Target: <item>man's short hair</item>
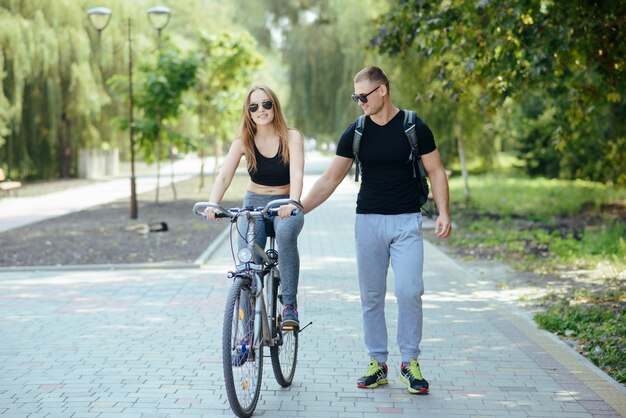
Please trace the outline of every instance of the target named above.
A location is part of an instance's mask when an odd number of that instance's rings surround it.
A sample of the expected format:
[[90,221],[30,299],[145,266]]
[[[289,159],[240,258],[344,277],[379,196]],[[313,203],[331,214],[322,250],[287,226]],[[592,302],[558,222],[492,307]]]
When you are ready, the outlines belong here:
[[388,91],[390,90],[389,82],[388,78],[382,69],[376,66],[370,66],[363,69],[356,74],[354,78],[354,83],[356,83],[364,80],[376,82],[380,83],[385,85]]

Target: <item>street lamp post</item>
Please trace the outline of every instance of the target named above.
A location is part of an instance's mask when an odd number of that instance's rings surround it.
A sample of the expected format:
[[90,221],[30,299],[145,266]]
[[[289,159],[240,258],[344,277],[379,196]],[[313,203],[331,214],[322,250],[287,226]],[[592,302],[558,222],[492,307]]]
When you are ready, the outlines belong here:
[[153,7],[148,10],[148,18],[153,28],[157,30],[159,50],[161,45],[161,31],[166,27],[169,22],[171,16],[171,12],[169,8],[161,6],[156,6],[158,7]]
[[[135,161],[135,142],[134,137],[135,123],[134,121],[133,72],[132,35],[132,21],[129,17],[128,22],[127,42],[128,40],[128,67],[129,85],[128,89],[129,97],[129,133],[130,145],[131,175],[130,179],[131,185],[131,219],[138,219],[138,212],[136,190]],[[103,7],[96,7],[88,10],[87,14],[90,24],[98,33],[99,40],[101,33],[106,27],[111,19],[112,13],[110,9]],[[171,13],[169,8],[165,7],[154,7],[148,10],[148,17],[151,24],[158,32],[160,45],[160,38],[161,30],[168,24]]]
[[138,209],[136,191],[135,162],[135,149],[134,132],[135,128],[134,117],[133,72],[132,37],[132,22],[130,18],[128,18],[128,40],[129,62],[128,66],[129,82],[129,133],[131,160],[131,219],[138,219]]
[[[148,19],[152,27],[157,31],[159,59],[161,58],[161,32],[168,25],[171,14],[170,9],[162,6],[156,6],[158,7],[153,7],[148,10]],[[157,204],[159,201],[160,179],[161,144],[160,132],[161,128],[161,112],[160,108],[157,114],[159,130],[157,134],[157,179],[156,200]],[[175,201],[176,199],[176,190],[174,184],[173,160],[172,162],[172,176],[171,183]]]
[[[132,70],[133,66],[132,55],[132,25],[130,17],[128,20],[128,44],[129,60],[128,64],[129,84],[128,92],[129,94],[129,129],[131,168],[131,175],[130,179],[131,187],[131,219],[138,219],[138,213],[136,191],[135,162],[134,120],[133,111],[134,104],[133,99],[133,91]],[[99,38],[102,31],[108,24],[111,18],[112,12],[110,9],[102,7],[96,7],[88,10],[87,15],[90,23],[93,28],[97,30]]]

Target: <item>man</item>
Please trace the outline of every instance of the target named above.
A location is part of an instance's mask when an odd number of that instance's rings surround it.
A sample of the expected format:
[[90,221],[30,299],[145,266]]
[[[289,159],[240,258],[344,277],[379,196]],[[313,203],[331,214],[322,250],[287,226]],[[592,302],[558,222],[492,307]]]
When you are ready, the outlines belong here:
[[[404,111],[394,106],[391,100],[389,80],[379,67],[367,67],[356,74],[354,81],[355,93],[352,97],[362,109],[366,117],[359,149],[359,158],[362,169],[362,180],[357,200],[355,228],[356,253],[362,309],[365,345],[372,360],[365,375],[358,379],[357,385],[361,388],[373,388],[387,383],[387,332],[384,309],[387,270],[390,262],[395,275],[395,292],[398,308],[398,331],[397,340],[402,359],[400,380],[405,383],[410,393],[427,394],[430,387],[422,375],[418,360],[422,335],[423,253],[422,219],[418,200],[420,189],[411,164],[407,162],[411,147],[404,130]],[[431,130],[418,119],[416,126],[419,150],[439,213],[435,226],[436,237],[447,238],[451,232],[447,178]],[[325,172],[315,183],[303,201],[306,214],[325,201],[342,181],[352,166],[355,122],[343,133],[337,146],[336,155]]]

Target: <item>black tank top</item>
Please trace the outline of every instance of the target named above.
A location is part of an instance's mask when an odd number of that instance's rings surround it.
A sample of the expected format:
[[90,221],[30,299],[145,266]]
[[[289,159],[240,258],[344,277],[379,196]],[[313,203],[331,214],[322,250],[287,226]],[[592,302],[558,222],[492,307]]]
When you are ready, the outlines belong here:
[[276,155],[269,159],[261,154],[255,144],[254,149],[256,161],[256,170],[249,169],[250,178],[256,184],[268,186],[282,186],[290,183],[289,164],[283,164],[281,155],[282,145],[280,146]]

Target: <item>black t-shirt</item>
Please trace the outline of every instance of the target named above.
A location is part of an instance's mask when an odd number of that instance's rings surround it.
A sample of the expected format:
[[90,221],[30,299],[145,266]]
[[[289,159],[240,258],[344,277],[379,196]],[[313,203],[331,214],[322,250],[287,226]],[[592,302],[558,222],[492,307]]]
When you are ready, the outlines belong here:
[[[357,199],[357,205],[356,212],[360,214],[377,214],[390,215],[406,213],[415,213],[420,211],[418,200],[419,195],[418,178],[413,177],[413,169],[409,159],[411,148],[409,141],[404,131],[404,111],[402,110],[383,126],[378,125],[367,116],[365,122],[359,150],[359,156],[361,172],[361,184]],[[416,122],[416,131],[420,155],[428,154],[436,149],[434,138],[432,132],[428,126],[418,118]],[[353,122],[342,135],[337,146],[336,155],[348,158],[353,158],[353,141],[356,122]]]

